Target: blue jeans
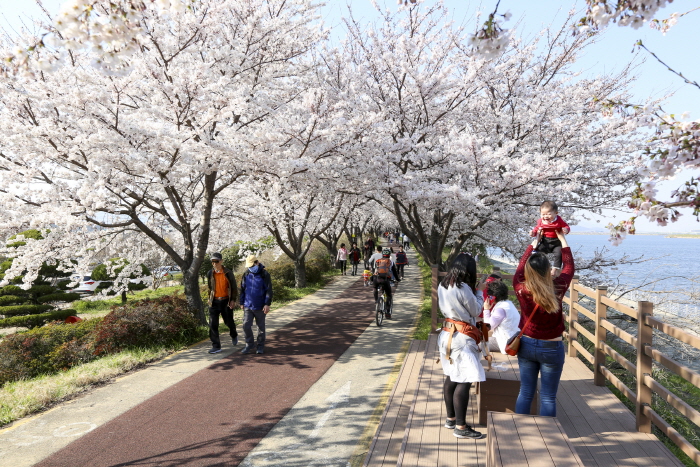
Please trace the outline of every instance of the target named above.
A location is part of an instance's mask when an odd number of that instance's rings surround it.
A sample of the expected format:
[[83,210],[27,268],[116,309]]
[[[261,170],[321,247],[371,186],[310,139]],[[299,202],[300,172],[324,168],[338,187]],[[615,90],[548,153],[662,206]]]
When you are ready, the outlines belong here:
[[521,385],[515,408],[516,414],[528,414],[537,389],[538,374],[541,374],[540,397],[540,415],[556,417],[556,396],[565,360],[564,345],[562,341],[550,341],[535,339],[524,336],[521,339],[518,357]]

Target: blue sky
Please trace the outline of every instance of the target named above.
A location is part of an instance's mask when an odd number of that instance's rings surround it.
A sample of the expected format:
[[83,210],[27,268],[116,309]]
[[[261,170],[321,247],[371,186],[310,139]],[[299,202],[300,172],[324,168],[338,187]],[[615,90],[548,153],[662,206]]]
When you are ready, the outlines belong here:
[[[659,98],[673,93],[664,105],[665,111],[679,115],[688,111],[692,119],[700,119],[700,89],[686,84],[645,52],[631,53],[634,43],[639,39],[670,66],[680,71],[691,80],[700,81],[700,64],[694,51],[699,37],[700,9],[684,17],[664,36],[660,32],[645,26],[637,30],[627,27],[613,26],[607,29],[603,37],[583,55],[576,66],[586,77],[619,70],[631,61],[637,64],[637,80],[632,89],[634,98],[641,102],[648,98]],[[584,0],[501,0],[499,12],[511,11],[513,17],[504,27],[516,27],[520,36],[531,37],[544,27],[561,25],[570,9],[574,8],[582,14],[585,8]],[[372,19],[375,15],[370,0],[329,0],[321,11],[326,26],[333,27],[333,37],[342,37],[342,16],[350,4],[357,18]],[[20,18],[26,19],[40,13],[33,0],[0,0],[0,27],[18,29],[21,25]],[[496,4],[496,0],[469,1],[465,0],[445,0],[445,4],[453,11],[455,21],[466,25],[468,29],[473,29],[475,12],[480,11],[485,15],[492,11]],[[675,224],[664,230],[644,221],[638,223],[639,232],[658,231],[681,231],[700,230],[700,225],[688,212]],[[665,18],[674,12],[684,13],[699,5],[698,0],[676,0],[660,13],[659,18]],[[629,218],[629,213],[608,213],[605,219],[583,221],[582,225],[593,227],[603,226],[610,220]],[[44,0],[43,3],[50,12],[56,13],[62,0]],[[667,194],[681,182],[677,180],[663,184],[661,192]],[[397,8],[396,0],[376,0],[380,6],[393,9]],[[690,178],[691,173],[683,174],[682,179]],[[700,176],[700,170],[693,175]]]

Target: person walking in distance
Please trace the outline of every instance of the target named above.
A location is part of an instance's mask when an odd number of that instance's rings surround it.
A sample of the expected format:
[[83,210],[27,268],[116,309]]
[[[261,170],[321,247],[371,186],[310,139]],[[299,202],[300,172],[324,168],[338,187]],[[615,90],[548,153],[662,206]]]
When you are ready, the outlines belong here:
[[348,252],[346,248],[344,243],[341,243],[339,250],[338,250],[336,259],[338,263],[338,266],[341,271],[342,275],[346,275],[347,256]]
[[404,279],[404,267],[408,265],[408,259],[403,246],[399,246],[399,250],[396,254],[395,262],[400,279]]
[[265,318],[270,309],[273,293],[270,275],[254,255],[247,256],[245,265],[247,269],[243,274],[241,282],[240,304],[244,311],[244,318],[243,327],[246,344],[241,353],[246,354],[252,352],[255,342],[252,327],[253,319],[258,327],[257,344],[257,354],[263,354],[265,343]]
[[351,275],[355,276],[357,275],[358,267],[362,254],[356,243],[353,243],[351,249],[348,254],[349,260],[352,266]]
[[565,359],[565,354],[562,335],[565,330],[562,311],[562,300],[571,283],[575,272],[573,256],[561,229],[556,231],[560,243],[563,263],[561,273],[554,280],[551,274],[552,266],[546,255],[540,252],[532,253],[541,240],[542,232],[538,232],[537,237],[525,251],[520,261],[513,278],[513,286],[520,304],[521,315],[518,327],[522,332],[518,355],[521,385],[514,411],[519,414],[528,414],[538,386],[538,374],[541,378],[539,387],[540,407],[539,415],[556,417],[556,397]]
[[403,234],[403,246],[405,250],[408,250],[410,247],[410,242],[409,237],[405,234]]
[[233,346],[238,344],[237,332],[233,316],[233,312],[238,296],[236,281],[233,272],[229,269],[224,267],[222,263],[222,255],[218,252],[211,255],[212,268],[207,272],[207,282],[209,294],[209,316],[210,320],[209,335],[212,342],[212,347],[208,352],[212,354],[221,352],[221,343],[219,333],[219,316],[222,316],[225,324],[229,328]]

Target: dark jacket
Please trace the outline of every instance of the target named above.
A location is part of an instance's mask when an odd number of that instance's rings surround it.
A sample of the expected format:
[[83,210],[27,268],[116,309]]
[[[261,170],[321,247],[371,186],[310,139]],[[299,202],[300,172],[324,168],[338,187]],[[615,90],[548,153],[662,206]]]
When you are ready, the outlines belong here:
[[357,264],[361,260],[362,256],[360,251],[359,248],[353,248],[349,251],[348,255],[348,259],[352,262],[350,263]]
[[[228,291],[229,301],[236,303],[238,296],[238,291],[234,274],[229,268],[223,267],[224,272],[229,284]],[[212,301],[214,297],[213,295],[215,290],[215,278],[213,273],[214,269],[210,269],[207,274],[207,282],[209,293],[209,305],[211,306]]]
[[408,265],[408,261],[407,256],[405,252],[397,252],[396,255],[396,263],[397,265],[401,265],[403,264]]
[[256,310],[262,310],[264,305],[271,305],[273,294],[271,279],[270,275],[261,264],[257,273],[252,273],[248,270],[243,274],[240,288],[241,290],[239,302],[245,308]]

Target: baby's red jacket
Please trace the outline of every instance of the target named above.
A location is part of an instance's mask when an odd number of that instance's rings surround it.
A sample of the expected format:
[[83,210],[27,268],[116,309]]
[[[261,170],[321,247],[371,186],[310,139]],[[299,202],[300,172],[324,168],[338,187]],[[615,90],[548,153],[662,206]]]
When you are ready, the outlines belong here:
[[556,231],[562,229],[566,229],[562,231],[567,235],[570,231],[570,226],[559,216],[557,216],[554,221],[548,224],[543,224],[541,217],[537,223],[534,229],[532,230],[531,235],[533,237],[537,236],[537,232],[542,229],[544,237],[553,238],[557,238]]

